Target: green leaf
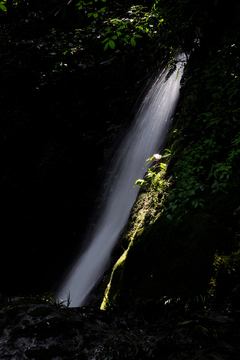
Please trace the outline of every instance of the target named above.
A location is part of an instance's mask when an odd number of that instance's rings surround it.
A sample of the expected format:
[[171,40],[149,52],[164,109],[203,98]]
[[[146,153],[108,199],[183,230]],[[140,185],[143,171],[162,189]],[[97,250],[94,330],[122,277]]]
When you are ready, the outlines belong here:
[[109,41],[109,38],[106,38],[106,39],[102,41],[102,45],[103,44],[108,41]]
[[108,43],[111,49],[114,49],[115,47],[115,42],[112,40],[111,39]]
[[168,200],[171,201],[176,197],[174,196],[176,195],[172,194],[170,196],[169,194]]
[[171,221],[172,219],[172,217],[169,213],[167,216],[167,219]]
[[7,11],[6,5],[5,7],[3,4],[0,4],[0,9],[3,11]]
[[180,193],[179,191],[178,197],[180,198],[184,196],[185,194],[184,190],[183,192],[182,190]]
[[[140,187],[145,181],[141,179],[137,179],[139,180],[136,180],[134,187],[136,186],[136,185]],[[147,183],[146,183],[147,185],[149,184]]]
[[106,51],[108,47],[109,43],[110,42],[107,42],[104,47],[104,51]]
[[189,196],[194,196],[195,194],[195,190],[193,189],[191,189],[188,193]]
[[136,43],[135,38],[132,37],[130,41],[131,44],[134,48],[136,45]]

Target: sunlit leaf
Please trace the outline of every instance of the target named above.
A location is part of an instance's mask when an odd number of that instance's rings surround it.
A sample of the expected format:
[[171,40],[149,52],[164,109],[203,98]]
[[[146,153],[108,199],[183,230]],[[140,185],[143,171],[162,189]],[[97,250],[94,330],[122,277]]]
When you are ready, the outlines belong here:
[[5,7],[3,4],[0,4],[0,9],[3,11],[7,11],[6,5]]

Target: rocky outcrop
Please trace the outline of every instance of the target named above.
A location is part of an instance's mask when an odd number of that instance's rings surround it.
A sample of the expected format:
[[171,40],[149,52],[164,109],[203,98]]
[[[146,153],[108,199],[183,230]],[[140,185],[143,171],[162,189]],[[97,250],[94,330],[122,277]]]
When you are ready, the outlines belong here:
[[150,358],[165,359],[239,359],[240,349],[238,341],[240,333],[239,327],[240,319],[238,312],[224,312],[214,313],[210,311],[196,309],[189,311],[182,309],[179,303],[164,299],[157,303],[151,300],[146,301],[136,300],[134,308],[125,313],[117,313],[117,309],[110,311],[102,311],[90,307],[68,308],[59,306],[31,298],[17,298],[2,300],[0,315],[0,359],[22,360],[33,359],[37,360],[104,359],[146,359]]

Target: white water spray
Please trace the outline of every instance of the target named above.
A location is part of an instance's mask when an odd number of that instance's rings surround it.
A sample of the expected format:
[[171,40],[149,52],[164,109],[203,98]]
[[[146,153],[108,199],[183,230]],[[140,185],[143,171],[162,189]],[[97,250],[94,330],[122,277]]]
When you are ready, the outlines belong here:
[[130,211],[136,199],[138,189],[134,187],[135,181],[143,176],[146,171],[144,167],[146,160],[159,150],[163,145],[170,125],[170,121],[178,101],[180,82],[183,69],[181,60],[177,65],[177,69],[165,83],[167,70],[163,71],[152,85],[144,99],[136,115],[130,130],[121,144],[118,151],[114,156],[110,165],[110,175],[107,183],[109,187],[104,197],[104,204],[99,215],[94,229],[86,239],[89,245],[84,253],[80,254],[71,271],[65,280],[58,292],[57,297],[62,300],[66,300],[69,293],[72,301],[70,306],[75,307],[84,305],[89,294],[103,274],[107,267],[111,253],[128,219]]

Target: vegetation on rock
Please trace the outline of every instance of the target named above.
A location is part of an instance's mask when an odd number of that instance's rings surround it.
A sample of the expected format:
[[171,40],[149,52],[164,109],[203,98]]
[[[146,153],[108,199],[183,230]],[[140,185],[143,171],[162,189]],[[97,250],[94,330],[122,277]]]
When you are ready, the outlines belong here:
[[[130,217],[128,228],[122,240],[123,248],[131,238],[128,252],[123,261],[116,263],[111,278],[111,287],[106,290],[103,306],[117,304],[130,306],[136,298],[154,298],[159,301],[164,295],[171,298],[180,298],[186,303],[202,294],[207,298],[210,304],[223,302],[239,283],[239,266],[238,262],[239,244],[239,208],[240,196],[239,189],[240,131],[239,112],[240,108],[239,97],[239,50],[238,46],[240,33],[239,22],[239,13],[230,11],[224,16],[224,9],[220,1],[213,6],[189,8],[194,39],[189,50],[189,59],[182,81],[181,98],[175,115],[173,127],[166,145],[172,152],[163,181],[167,185],[163,190],[158,188],[154,203],[149,202],[149,208],[145,212],[146,205],[141,203],[143,194],[141,191]],[[153,181],[146,190],[145,198],[157,189]],[[145,219],[151,219],[151,222],[143,221],[139,224],[139,219],[143,210]],[[184,23],[184,10],[181,16],[180,24]],[[132,228],[138,229],[132,237]],[[204,19],[201,25],[197,22],[200,18]],[[179,43],[184,49],[184,43],[179,39]],[[197,18],[193,19],[198,11]]]
[[[187,53],[188,61],[182,81],[181,97],[166,147],[172,153],[166,160],[166,170],[150,168],[131,214],[128,227],[117,251],[124,258],[113,274],[107,300],[109,305],[133,301],[137,297],[180,297],[187,301],[201,294],[217,301],[223,298],[238,285],[239,277],[239,159],[240,155],[239,90],[239,1],[232,0],[227,5],[222,1],[165,0],[130,2],[102,1],[50,1],[46,3],[28,3],[23,0],[16,2],[8,0],[0,2],[1,80],[0,90],[1,104],[1,190],[3,254],[9,254],[1,260],[2,292],[17,293],[45,292],[57,281],[77,250],[93,205],[98,203],[96,196],[104,169],[103,162],[109,158],[116,138],[132,119],[129,115],[140,89],[157,69],[168,64],[170,77],[175,68],[174,55],[180,51]],[[124,256],[120,251],[121,245],[125,250]]]

